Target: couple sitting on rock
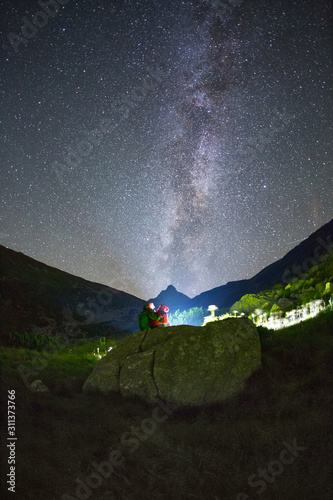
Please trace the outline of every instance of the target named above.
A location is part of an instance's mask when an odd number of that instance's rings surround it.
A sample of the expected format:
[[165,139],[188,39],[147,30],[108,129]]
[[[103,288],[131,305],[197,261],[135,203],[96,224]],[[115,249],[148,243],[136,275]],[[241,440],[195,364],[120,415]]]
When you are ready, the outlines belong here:
[[158,327],[170,326],[167,313],[169,312],[169,308],[165,305],[160,305],[156,311],[154,311],[154,304],[151,302],[144,306],[143,311],[139,315],[139,324],[140,330],[149,330]]

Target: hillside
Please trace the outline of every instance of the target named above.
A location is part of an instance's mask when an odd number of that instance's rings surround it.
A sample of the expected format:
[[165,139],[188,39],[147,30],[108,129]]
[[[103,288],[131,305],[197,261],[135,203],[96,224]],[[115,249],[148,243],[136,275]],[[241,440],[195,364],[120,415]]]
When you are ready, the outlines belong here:
[[[0,390],[2,400],[16,401],[14,405],[4,407],[2,417],[7,420],[9,408],[15,408],[17,441],[15,471],[17,480],[15,498],[27,500],[90,498],[107,499],[166,499],[193,498],[215,500],[224,498],[249,500],[265,490],[264,499],[328,500],[332,498],[332,388],[333,346],[332,327],[333,311],[327,311],[316,318],[275,333],[259,326],[262,368],[248,378],[243,390],[223,402],[201,407],[173,406],[158,398],[153,405],[137,397],[124,398],[117,392],[96,394],[82,392],[82,387],[103,354],[111,347],[121,348],[119,341],[87,340],[52,350],[0,346],[2,384]],[[118,336],[120,332],[115,325],[136,324],[137,315],[144,301],[96,283],[91,283],[43,264],[11,250],[0,247],[1,291],[1,315],[12,327],[26,329],[30,324],[34,331],[53,334],[71,331],[87,337],[92,330],[95,336],[103,327]],[[274,285],[271,290],[275,298],[300,301],[308,294],[325,296],[324,282],[333,274],[333,255],[328,252],[327,258],[287,284]],[[1,459],[7,464],[9,450],[2,446]],[[1,485],[3,498],[10,498],[4,480]],[[241,290],[243,282],[237,282],[234,291]],[[179,293],[172,287],[167,288],[168,293]],[[204,359],[205,354],[202,348],[198,355]],[[202,362],[205,371],[210,362]],[[163,302],[166,297],[163,293],[159,297]],[[115,464],[116,456],[122,460]],[[189,361],[185,354],[184,365]]]
[[202,293],[193,298],[189,307],[202,307],[206,308],[211,304],[215,304],[221,309],[228,309],[245,294],[252,294],[269,289],[275,285],[280,284],[285,286],[295,278],[299,278],[310,270],[314,266],[325,260],[329,255],[333,253],[333,219],[332,219],[289,252],[281,259],[266,267],[251,279],[227,283],[227,284]]
[[88,337],[92,335],[117,335],[137,330],[137,317],[142,308],[144,301],[124,292],[97,283],[93,283],[37,261],[23,254],[4,247],[0,245],[0,284],[1,302],[0,311],[2,320],[0,330],[2,340],[11,332],[23,332],[28,331],[50,335],[70,335],[74,337]]
[[320,300],[327,304],[333,295],[333,253],[327,255],[327,259],[312,267],[300,277],[294,277],[291,282],[286,285],[280,284],[275,285],[271,288],[260,292],[256,294],[246,294],[231,306],[230,311],[236,310],[247,315],[253,315],[257,309],[268,315],[277,313],[282,315],[287,312],[303,306],[311,302]]
[[[44,264],[13,250],[0,246],[0,286],[1,300],[0,311],[2,319],[0,330],[1,339],[16,331],[20,333],[27,331],[49,335],[70,335],[74,337],[117,336],[138,330],[138,315],[145,302],[137,297],[101,284],[91,282]],[[279,290],[279,300],[289,293],[284,288],[295,279],[300,279],[318,265],[325,261],[333,252],[333,219],[314,233],[288,253],[285,257],[267,267],[251,279],[232,282],[205,292],[191,299],[178,291],[171,285],[154,299],[155,305],[166,302],[172,314],[178,309],[182,310],[197,307],[207,308],[211,304],[217,305],[221,312],[226,311],[245,295],[258,293],[276,286]],[[325,275],[324,280],[329,281],[331,276]]]
[[[175,408],[162,402],[149,404],[137,398],[122,398],[116,392],[109,395],[82,393],[82,386],[96,364],[90,342],[66,347],[47,357],[38,370],[32,360],[36,358],[36,352],[0,346],[2,373],[1,396],[5,402],[8,398],[8,389],[15,391],[16,431],[18,438],[16,470],[17,483],[14,497],[18,500],[73,500],[78,498],[106,500],[168,499],[173,500],[196,498],[202,500],[243,499],[255,499],[265,486],[264,500],[331,500],[333,491],[332,471],[332,388],[333,346],[332,327],[333,311],[314,319],[275,334],[260,329],[262,360],[262,370],[251,376],[242,392],[222,403],[198,408]],[[49,390],[45,392],[36,392],[27,389],[19,370],[21,366],[35,369],[28,382],[38,377]],[[7,464],[8,448],[2,446],[1,462]],[[111,457],[119,456],[123,459],[112,470]],[[11,498],[2,480],[2,498]],[[267,483],[261,479],[265,473],[268,478]]]

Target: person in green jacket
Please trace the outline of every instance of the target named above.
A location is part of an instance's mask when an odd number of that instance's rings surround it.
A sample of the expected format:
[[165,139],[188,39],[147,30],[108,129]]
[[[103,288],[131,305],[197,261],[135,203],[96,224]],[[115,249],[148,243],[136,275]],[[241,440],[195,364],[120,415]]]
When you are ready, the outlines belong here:
[[149,318],[153,320],[160,321],[162,320],[162,318],[154,312],[154,305],[153,303],[149,303],[144,306],[143,310],[139,315],[139,324],[140,330],[150,330],[151,328],[149,321]]

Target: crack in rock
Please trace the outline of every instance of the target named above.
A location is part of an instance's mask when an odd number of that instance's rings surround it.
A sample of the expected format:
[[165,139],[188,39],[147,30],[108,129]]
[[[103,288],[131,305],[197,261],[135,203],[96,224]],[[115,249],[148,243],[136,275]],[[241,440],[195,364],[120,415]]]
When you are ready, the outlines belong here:
[[118,389],[121,394],[120,379],[120,375],[122,367],[121,363],[119,363],[118,373],[117,377],[118,385]]
[[[102,359],[86,382],[83,390],[116,391],[124,396],[132,394],[137,395],[148,401],[159,399],[177,400],[178,405],[204,405],[222,401],[242,390],[248,377],[261,366],[259,335],[254,325],[248,320],[241,321],[235,318],[230,321],[211,323],[202,328],[183,325],[171,328],[166,332],[158,330],[153,333],[149,331],[134,332],[133,336],[123,340],[108,356]],[[239,331],[244,333],[241,338]]]
[[146,338],[148,331],[149,330],[145,330],[144,333],[144,335],[140,343],[139,348],[139,352],[140,352],[144,351],[142,349],[142,345],[144,342]]
[[155,357],[157,350],[153,351],[153,354],[151,368],[151,374],[153,382],[157,392],[157,398],[159,398],[159,390],[157,385],[156,382],[154,375],[155,363]]

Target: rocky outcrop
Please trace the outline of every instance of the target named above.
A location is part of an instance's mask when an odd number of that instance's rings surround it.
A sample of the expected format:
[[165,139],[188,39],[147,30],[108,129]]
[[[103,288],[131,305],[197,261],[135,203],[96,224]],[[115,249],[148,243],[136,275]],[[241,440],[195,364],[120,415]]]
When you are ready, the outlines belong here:
[[226,320],[208,323],[205,327],[196,327],[184,325],[158,329],[146,332],[136,332],[124,339],[98,363],[84,384],[83,391],[99,391],[105,394],[116,390],[124,396],[137,395],[148,401],[153,401],[157,398],[180,405],[202,405],[221,401],[242,390],[248,377],[261,366],[261,354],[259,337],[256,328],[252,322],[246,318],[231,318]]

